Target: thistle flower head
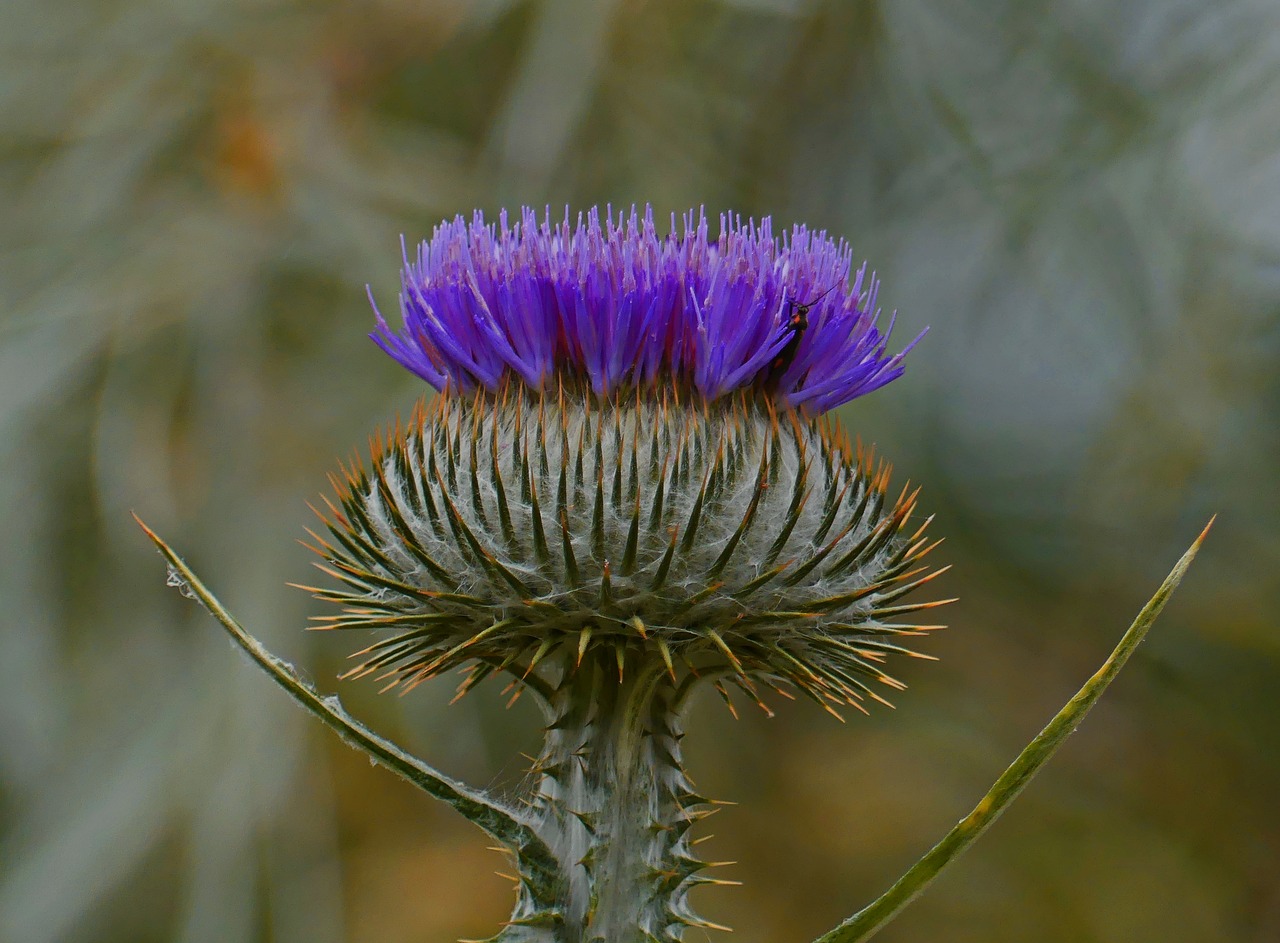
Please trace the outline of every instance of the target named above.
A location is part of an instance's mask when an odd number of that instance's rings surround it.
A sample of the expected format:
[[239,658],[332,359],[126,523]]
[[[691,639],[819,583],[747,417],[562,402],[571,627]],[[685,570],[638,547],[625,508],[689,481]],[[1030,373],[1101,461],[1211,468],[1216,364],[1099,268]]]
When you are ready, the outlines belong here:
[[919,560],[930,549],[909,488],[890,501],[887,470],[818,413],[891,381],[903,369],[876,326],[876,281],[851,272],[850,248],[799,226],[778,242],[768,226],[725,217],[715,241],[702,214],[685,216],[681,235],[658,236],[650,210],[615,219],[596,211],[554,225],[525,208],[519,223],[445,222],[403,272],[403,331],[395,334],[380,316],[374,338],[386,351],[444,393],[374,447],[370,466],[346,469],[316,548],[344,589],[316,590],[346,610],[320,620],[329,627],[391,630],[363,651],[352,676],[373,675],[406,689],[453,667],[470,670],[461,690],[498,671],[528,683],[566,684],[584,660],[626,671],[663,670],[672,678],[736,685],[763,706],[761,687],[800,691],[832,709],[880,698],[870,682],[900,687],[881,667],[889,653],[909,653],[895,639],[927,630],[900,617],[936,604],[900,601],[932,576]]
[[668,235],[659,235],[651,208],[616,216],[593,209],[571,222],[568,210],[558,223],[525,207],[514,224],[503,211],[496,225],[486,223],[482,213],[440,224],[411,261],[406,251],[400,298],[403,328],[395,332],[379,312],[373,339],[397,361],[441,391],[495,390],[510,375],[534,389],[545,389],[557,375],[585,378],[596,395],[673,383],[711,401],[739,389],[756,387],[786,406],[821,413],[881,387],[901,374],[903,357],[915,342],[896,355],[886,351],[892,323],[881,333],[876,305],[878,282],[863,266],[853,273],[851,247],[799,225],[779,241],[767,217],[758,223],[723,214],[718,237],[712,238],[703,212],[672,216]]

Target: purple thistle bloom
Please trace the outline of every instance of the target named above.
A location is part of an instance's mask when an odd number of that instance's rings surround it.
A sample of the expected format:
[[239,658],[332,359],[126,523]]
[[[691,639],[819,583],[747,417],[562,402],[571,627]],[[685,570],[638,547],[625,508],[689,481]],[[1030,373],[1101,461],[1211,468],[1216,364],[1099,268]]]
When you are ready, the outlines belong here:
[[404,328],[394,332],[379,311],[372,339],[395,360],[439,390],[495,389],[509,372],[537,390],[558,373],[584,376],[597,394],[667,381],[687,384],[708,401],[753,384],[785,404],[817,415],[876,389],[903,374],[902,360],[920,337],[892,356],[886,350],[892,322],[882,335],[877,326],[877,279],[867,279],[865,264],[853,274],[851,247],[799,225],[779,241],[767,217],[758,223],[722,214],[718,239],[711,240],[704,212],[685,214],[679,236],[674,213],[669,236],[659,237],[648,205],[643,215],[590,211],[572,223],[568,213],[555,225],[526,206],[514,226],[503,211],[495,227],[478,211],[469,225],[461,216],[438,226],[412,262],[405,251],[400,302]]

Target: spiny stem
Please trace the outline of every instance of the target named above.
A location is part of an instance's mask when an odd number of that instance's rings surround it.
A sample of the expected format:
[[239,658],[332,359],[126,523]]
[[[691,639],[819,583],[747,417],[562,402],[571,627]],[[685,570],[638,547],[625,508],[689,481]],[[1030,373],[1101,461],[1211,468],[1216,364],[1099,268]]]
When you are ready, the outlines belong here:
[[1009,766],[975,808],[878,899],[820,938],[814,943],[861,943],[871,938],[913,900],[993,823],[1078,726],[1139,645],[1186,573],[1213,523],[1212,518],[1141,611],[1104,664]]
[[711,926],[690,911],[686,897],[693,886],[710,881],[699,873],[708,867],[693,856],[688,829],[707,813],[706,800],[695,792],[681,765],[679,716],[671,709],[675,686],[661,665],[643,664],[638,658],[617,658],[626,670],[620,679],[616,663],[602,652],[592,652],[580,664],[568,652],[563,682],[552,701],[555,713],[537,769],[542,772],[537,805],[544,813],[539,832],[566,865],[565,938],[568,943],[676,943],[688,926]]

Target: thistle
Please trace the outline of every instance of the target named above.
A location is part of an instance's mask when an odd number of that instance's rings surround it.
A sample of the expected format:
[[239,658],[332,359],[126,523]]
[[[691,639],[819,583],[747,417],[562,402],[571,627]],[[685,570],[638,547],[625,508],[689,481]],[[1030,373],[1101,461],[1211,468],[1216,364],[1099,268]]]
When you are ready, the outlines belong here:
[[[513,699],[527,692],[545,711],[546,737],[529,793],[515,806],[449,779],[367,730],[255,643],[158,537],[174,573],[290,693],[350,742],[458,809],[511,851],[519,878],[515,911],[495,940],[505,943],[677,943],[689,927],[712,927],[688,906],[691,888],[716,881],[694,854],[691,828],[715,809],[684,772],[680,743],[688,698],[705,684],[734,709],[804,695],[838,717],[905,687],[886,671],[891,658],[928,658],[906,644],[940,626],[914,622],[916,614],[952,600],[917,600],[912,593],[941,573],[922,562],[934,547],[910,485],[891,491],[889,466],[849,437],[827,412],[898,378],[906,351],[888,353],[892,322],[881,332],[875,278],[853,268],[849,246],[801,227],[776,240],[769,226],[723,216],[714,240],[703,215],[687,214],[660,237],[651,212],[541,220],[526,208],[517,223],[456,220],[442,224],[403,269],[398,331],[376,310],[375,342],[440,393],[374,441],[368,461],[340,469],[312,545],[333,583],[307,589],[342,609],[316,619],[322,628],[371,634],[344,678],[370,678],[404,693],[444,672],[460,671],[459,697],[490,677],[502,678]],[[1096,699],[1164,603],[1158,594],[1108,664],[1014,765],[980,807],[881,899],[823,938],[823,943],[848,943],[868,937],[994,819]],[[1161,591],[1167,596],[1194,554],[1194,546]]]
[[462,668],[461,695],[492,674],[505,676],[516,694],[531,690],[548,712],[547,738],[530,807],[535,829],[562,864],[554,892],[523,895],[506,936],[515,939],[678,941],[685,927],[703,925],[686,904],[690,888],[709,879],[691,851],[688,828],[711,809],[681,768],[682,707],[699,684],[712,685],[733,707],[733,691],[768,711],[767,694],[800,692],[835,713],[903,687],[883,667],[889,655],[913,655],[900,642],[934,628],[901,620],[940,603],[902,600],[934,576],[920,562],[930,549],[911,489],[889,496],[889,470],[820,413],[889,382],[903,371],[877,327],[875,280],[851,271],[850,249],[799,227],[781,244],[768,227],[725,217],[715,241],[700,214],[660,238],[650,213],[549,223],[525,209],[518,224],[445,223],[404,268],[399,333],[379,315],[375,342],[442,393],[375,444],[369,466],[344,469],[314,547],[339,587],[313,590],[344,609],[319,621],[328,628],[379,630],[349,674],[407,690],[440,673]]

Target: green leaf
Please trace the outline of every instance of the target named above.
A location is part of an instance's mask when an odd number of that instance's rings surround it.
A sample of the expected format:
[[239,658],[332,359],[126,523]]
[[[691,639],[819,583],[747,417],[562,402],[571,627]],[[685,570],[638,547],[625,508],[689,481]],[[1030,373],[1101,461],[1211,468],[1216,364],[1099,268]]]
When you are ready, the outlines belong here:
[[486,794],[441,773],[358,722],[347,713],[336,696],[323,696],[290,665],[272,654],[237,622],[188,566],[159,536],[133,515],[170,565],[170,583],[198,600],[222,624],[234,641],[297,702],[339,735],[341,739],[436,798],[442,800],[494,838],[515,850],[531,882],[551,896],[559,879],[557,864],[552,852],[517,811],[495,801]]
[[1139,645],[1186,573],[1213,523],[1212,519],[1171,571],[1155,594],[1143,608],[1104,664],[1008,767],[976,807],[878,899],[820,938],[814,943],[861,943],[871,938],[913,900],[993,823],[1078,726]]

